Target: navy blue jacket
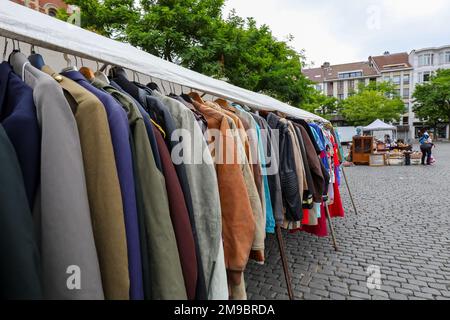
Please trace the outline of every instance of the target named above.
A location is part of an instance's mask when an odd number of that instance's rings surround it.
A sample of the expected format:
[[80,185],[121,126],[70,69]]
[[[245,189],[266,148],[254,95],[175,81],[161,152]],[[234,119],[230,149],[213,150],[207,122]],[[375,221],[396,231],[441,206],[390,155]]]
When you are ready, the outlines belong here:
[[130,298],[133,300],[142,300],[144,296],[142,273],[141,251],[139,239],[139,229],[133,169],[131,147],[129,141],[129,130],[127,114],[119,103],[109,94],[91,85],[79,71],[67,71],[63,75],[76,82],[87,90],[92,93],[101,101],[105,108],[107,115],[112,141],[123,203],[124,217],[126,232],[128,254],[130,285]]
[[11,67],[7,62],[0,63],[0,123],[3,125],[4,129],[16,152],[23,178],[29,206],[32,209],[37,188],[39,184],[40,176],[40,163],[41,137],[40,128],[38,123],[36,110],[33,98],[33,92],[31,88],[23,82],[21,78],[14,73]]

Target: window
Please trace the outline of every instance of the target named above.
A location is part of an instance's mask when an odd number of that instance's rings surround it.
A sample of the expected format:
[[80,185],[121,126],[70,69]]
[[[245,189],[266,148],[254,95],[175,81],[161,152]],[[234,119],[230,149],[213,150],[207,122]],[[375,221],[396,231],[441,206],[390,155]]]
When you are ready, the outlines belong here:
[[56,17],[58,9],[57,8],[54,4],[50,3],[46,3],[43,7],[45,11],[49,16]]
[[355,80],[349,80],[348,83],[348,89],[349,91],[353,91],[355,88]]
[[404,88],[403,91],[403,99],[409,99],[410,89],[408,88]]
[[400,97],[401,94],[400,89],[395,89],[394,92],[394,97]]
[[316,90],[321,92],[322,90],[322,85],[319,84],[315,86]]
[[338,94],[338,98],[339,100],[343,100],[344,98],[344,94]]
[[410,75],[408,74],[404,74],[403,78],[403,82],[405,85],[410,84]]
[[444,59],[443,64],[450,64],[450,51],[448,51],[444,53]]
[[399,75],[395,75],[393,78],[393,82],[395,85],[399,85],[401,82],[401,76]]
[[384,82],[390,82],[391,80],[390,76],[384,76],[383,79]]
[[433,63],[434,54],[428,53],[430,54],[425,54],[419,55],[419,66],[429,66],[433,65],[434,61]]
[[48,9],[48,15],[54,17],[58,16],[57,15],[57,10],[55,8],[52,8]]
[[423,75],[422,82],[428,82],[430,81],[431,73],[432,72],[424,72]]
[[346,79],[353,78],[362,77],[363,75],[362,71],[358,71],[356,72],[351,72],[339,73],[339,76],[337,76],[341,79]]
[[338,91],[343,91],[344,87],[344,83],[345,82],[341,81],[339,82],[338,83]]

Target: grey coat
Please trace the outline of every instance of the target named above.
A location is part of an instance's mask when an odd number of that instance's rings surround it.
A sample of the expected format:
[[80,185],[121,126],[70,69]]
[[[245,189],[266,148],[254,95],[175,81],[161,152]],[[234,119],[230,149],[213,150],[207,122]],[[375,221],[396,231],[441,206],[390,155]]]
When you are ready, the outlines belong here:
[[[14,53],[10,60],[13,69],[33,90],[34,101],[37,109],[37,115],[42,135],[41,166],[41,183],[34,209],[34,215],[39,237],[42,265],[42,279],[44,298],[49,299],[104,299],[98,259],[92,229],[83,162],[78,131],[74,116],[61,88],[53,78],[33,67],[22,53]],[[80,288],[73,289],[69,284],[76,284],[71,275],[76,276],[78,267],[80,272]]]
[[[200,127],[191,111],[185,105],[174,99],[163,96],[155,91],[154,93],[164,104],[172,115],[174,119],[177,129],[182,129],[191,134],[191,143],[184,139],[180,144],[185,155],[189,154],[186,158],[185,167],[193,204],[195,224],[197,231],[199,246],[209,298],[212,299],[226,299],[220,291],[220,286],[224,286],[226,292],[227,289],[223,251],[221,247],[221,235],[222,231],[220,201],[216,173],[214,165],[205,140]],[[225,281],[225,284],[218,284]]]

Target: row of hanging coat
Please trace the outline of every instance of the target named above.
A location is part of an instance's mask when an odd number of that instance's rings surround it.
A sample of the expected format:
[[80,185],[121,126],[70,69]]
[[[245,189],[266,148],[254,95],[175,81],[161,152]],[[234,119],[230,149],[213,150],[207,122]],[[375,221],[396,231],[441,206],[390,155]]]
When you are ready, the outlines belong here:
[[[220,99],[206,102],[196,93],[162,95],[156,83],[145,85],[129,80],[124,69],[111,67],[108,78],[104,73],[71,67],[58,72],[46,65],[42,56],[34,54],[28,58],[21,52],[15,51],[0,67],[0,246],[3,257],[0,266],[0,298],[51,299],[246,299],[244,271],[249,260],[264,264],[264,246],[266,233],[273,233],[276,223],[292,230],[304,230],[321,236],[327,232],[323,212],[324,205],[329,205],[334,216],[344,216],[339,194],[339,143],[332,129],[298,119],[285,118],[271,112],[256,113],[248,108]],[[174,154],[196,158],[202,160],[174,161]],[[263,133],[272,136],[279,135],[279,144],[263,137]],[[192,139],[176,137],[179,132],[187,132]],[[230,156],[237,161],[223,162],[218,159]]]

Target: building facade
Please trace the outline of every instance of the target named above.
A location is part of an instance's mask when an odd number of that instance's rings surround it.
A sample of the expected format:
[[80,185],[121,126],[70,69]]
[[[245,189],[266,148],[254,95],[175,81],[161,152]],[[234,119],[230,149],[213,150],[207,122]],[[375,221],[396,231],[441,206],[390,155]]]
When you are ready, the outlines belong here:
[[410,115],[412,108],[412,96],[411,85],[413,73],[413,68],[409,61],[409,55],[406,53],[399,53],[391,54],[388,52],[383,53],[385,54],[379,56],[369,57],[369,60],[380,75],[379,81],[389,82],[395,85],[396,95],[402,99],[405,106],[405,112],[398,123],[396,123],[398,131],[398,137],[407,140],[411,138]]
[[[450,69],[450,45],[445,46],[421,49],[410,51],[409,60],[414,69],[412,79],[412,92],[414,92],[416,86],[429,81],[431,76],[439,69]],[[410,118],[411,136],[417,137],[420,129],[424,127],[424,125],[414,114],[412,110],[413,104],[410,111]],[[439,127],[437,133],[439,137],[444,137],[448,139],[450,136],[450,125],[447,124]]]
[[[340,100],[347,98],[356,92],[360,83],[367,84],[371,81],[388,81],[395,85],[397,95],[402,99],[405,105],[405,113],[397,124],[400,138],[407,140],[417,138],[418,132],[424,125],[415,116],[413,110],[414,103],[412,98],[416,84],[428,81],[433,72],[441,68],[450,68],[450,45],[445,47],[414,50],[409,54],[405,52],[392,54],[386,51],[383,55],[369,57],[367,61],[336,65],[325,63],[319,68],[304,69],[303,74],[314,83],[314,87],[319,91],[328,96],[332,96]],[[450,128],[447,126],[440,129],[439,136],[448,138]]]
[[68,6],[67,5],[64,1],[60,0],[12,0],[13,2],[30,7],[30,8],[52,16],[56,16],[57,12],[58,9],[63,8],[67,10]]
[[358,89],[360,83],[367,84],[371,81],[376,81],[381,76],[377,73],[376,69],[367,62],[358,62],[346,64],[332,65],[326,61],[320,68],[306,69],[303,70],[304,75],[314,83],[316,89],[325,95],[334,97],[340,100],[345,99],[355,93]]

